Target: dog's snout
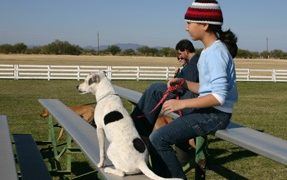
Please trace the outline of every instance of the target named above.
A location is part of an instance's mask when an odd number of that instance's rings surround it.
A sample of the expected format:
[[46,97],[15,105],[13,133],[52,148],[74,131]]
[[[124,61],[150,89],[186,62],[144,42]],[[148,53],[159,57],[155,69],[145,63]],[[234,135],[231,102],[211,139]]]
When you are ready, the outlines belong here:
[[77,84],[76,89],[79,89],[79,85],[78,86]]

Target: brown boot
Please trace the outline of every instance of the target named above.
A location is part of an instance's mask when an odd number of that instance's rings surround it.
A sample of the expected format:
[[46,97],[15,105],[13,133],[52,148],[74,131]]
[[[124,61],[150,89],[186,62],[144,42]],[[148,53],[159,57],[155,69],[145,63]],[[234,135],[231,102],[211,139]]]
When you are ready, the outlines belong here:
[[206,172],[206,160],[200,160],[198,161],[200,162],[196,163],[195,168],[195,179],[198,180],[205,180]]

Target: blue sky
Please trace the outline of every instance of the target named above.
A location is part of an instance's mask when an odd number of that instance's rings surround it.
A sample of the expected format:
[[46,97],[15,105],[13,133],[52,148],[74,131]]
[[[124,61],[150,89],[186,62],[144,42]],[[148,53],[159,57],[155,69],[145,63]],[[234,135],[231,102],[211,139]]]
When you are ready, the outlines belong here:
[[[100,45],[109,45],[119,43],[135,43],[145,45],[152,47],[156,46],[173,47],[181,38],[190,38],[185,31],[184,13],[192,1],[190,0],[81,0],[0,0],[0,44],[7,43],[13,44],[19,42],[23,42],[29,45],[40,45],[49,43],[57,39],[68,41],[73,44],[77,44],[81,46],[97,46],[97,33],[100,32]],[[286,9],[287,5],[287,1],[283,0],[241,0],[237,1],[233,0],[218,0],[223,11],[224,19],[224,29],[229,28],[237,34],[239,40],[238,44],[239,48],[260,51],[266,50],[266,40],[267,36],[269,40],[269,50],[276,49],[281,49],[287,52],[287,13]],[[199,48],[203,46],[200,42],[195,42],[195,46]]]

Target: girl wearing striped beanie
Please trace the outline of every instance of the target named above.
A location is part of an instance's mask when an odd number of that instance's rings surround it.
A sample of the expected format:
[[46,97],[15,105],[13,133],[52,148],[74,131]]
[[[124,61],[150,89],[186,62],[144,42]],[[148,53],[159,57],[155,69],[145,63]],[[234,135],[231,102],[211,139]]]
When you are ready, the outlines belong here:
[[[205,47],[202,51],[197,65],[199,73],[199,83],[186,81],[185,87],[195,93],[199,94],[198,98],[177,100],[175,99],[167,100],[163,105],[161,109],[167,113],[189,108],[195,109],[192,113],[184,115],[176,119],[171,123],[153,132],[149,138],[152,146],[158,155],[158,161],[162,162],[166,172],[161,172],[177,178],[187,179],[178,160],[172,148],[173,144],[179,143],[198,136],[204,136],[217,130],[226,128],[230,121],[234,105],[238,98],[236,81],[235,66],[233,60],[237,52],[237,38],[230,30],[226,31],[222,31],[223,18],[221,9],[217,1],[213,0],[195,0],[187,10],[185,17],[187,24],[187,30],[193,40],[198,40],[202,42]],[[168,82],[168,86],[179,81],[176,77]]]
[[[207,31],[212,32],[214,32],[217,38],[218,39],[222,41],[227,47],[229,51],[233,58],[236,56],[238,48],[236,44],[237,40],[236,36],[230,30],[224,31],[222,31],[223,17],[221,9],[217,1],[213,0],[197,0],[189,7],[188,8],[185,17],[186,22],[189,24],[195,23],[204,25],[205,24],[207,28]],[[188,26],[187,29],[194,41],[195,40],[199,40],[196,34],[191,34],[192,32],[188,30]]]

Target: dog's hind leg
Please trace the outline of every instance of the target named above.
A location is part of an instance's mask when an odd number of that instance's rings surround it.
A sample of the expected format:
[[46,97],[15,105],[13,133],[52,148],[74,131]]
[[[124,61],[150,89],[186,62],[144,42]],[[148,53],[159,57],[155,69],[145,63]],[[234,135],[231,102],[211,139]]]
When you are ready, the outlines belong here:
[[[106,154],[107,152],[107,156],[111,161],[114,166],[114,168],[110,167],[105,168],[104,171],[110,173],[120,176],[124,176],[124,175],[133,171],[134,169],[134,167],[130,168],[132,167],[126,166],[131,163],[128,162],[123,160],[121,154],[123,152],[119,152],[117,146],[113,143],[111,143],[108,148]],[[135,172],[136,173],[140,171]],[[130,173],[133,174],[135,173]]]
[[119,168],[123,166],[122,162],[119,155],[119,152],[115,151],[118,149],[115,149],[115,145],[112,143],[111,143],[108,148],[107,151],[107,156],[112,162],[115,168],[107,167],[104,169],[105,172],[117,175],[117,176],[121,176],[121,177],[125,175],[125,173],[120,169]]

